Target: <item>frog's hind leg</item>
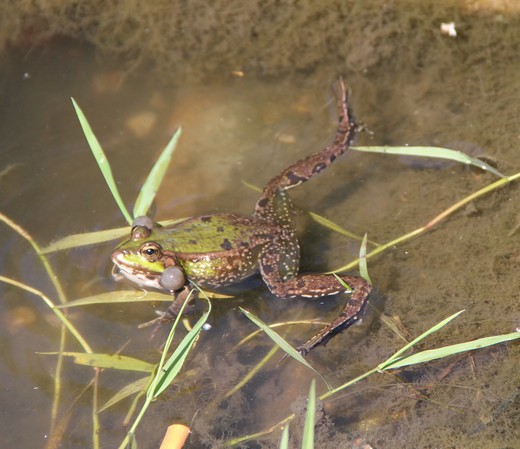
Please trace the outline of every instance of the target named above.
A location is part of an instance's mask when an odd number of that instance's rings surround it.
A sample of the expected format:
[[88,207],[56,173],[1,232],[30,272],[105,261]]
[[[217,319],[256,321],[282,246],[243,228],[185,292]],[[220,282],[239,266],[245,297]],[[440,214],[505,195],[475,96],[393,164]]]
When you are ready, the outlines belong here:
[[267,250],[260,256],[260,271],[263,279],[272,293],[279,298],[294,298],[298,297],[314,299],[319,299],[338,294],[351,294],[337,318],[302,345],[297,348],[300,353],[304,355],[317,346],[325,343],[336,334],[349,327],[361,318],[367,303],[371,289],[371,285],[361,277],[344,275],[338,276],[347,284],[348,288],[341,284],[333,274],[300,274],[288,279],[283,270],[283,261],[284,255],[275,251]]
[[[318,346],[326,343],[337,334],[346,329],[360,320],[364,313],[372,287],[365,279],[357,276],[338,275],[348,286],[350,290],[344,289],[343,293],[350,293],[350,297],[338,316],[328,325],[326,326],[302,345],[300,345],[297,349],[302,355],[306,355],[309,351]],[[334,281],[339,282],[334,276]],[[328,276],[330,281],[330,276],[325,275],[320,276]]]
[[256,205],[254,214],[256,218],[259,218],[272,223],[275,213],[274,200],[277,191],[284,191],[293,188],[310,179],[328,166],[348,149],[354,140],[357,130],[357,126],[349,104],[349,91],[341,78],[338,82],[338,93],[336,91],[338,115],[338,125],[334,140],[330,145],[320,151],[305,158],[288,167],[278,175],[270,180],[264,189]]
[[277,227],[279,234],[270,242],[269,249],[269,253],[276,253],[277,255],[273,260],[268,262],[274,263],[277,271],[281,280],[285,281],[297,275],[299,269],[300,257],[300,249],[296,233],[295,213],[293,204],[289,195],[286,191],[280,189],[275,192],[272,203],[274,212],[269,223],[273,224]]

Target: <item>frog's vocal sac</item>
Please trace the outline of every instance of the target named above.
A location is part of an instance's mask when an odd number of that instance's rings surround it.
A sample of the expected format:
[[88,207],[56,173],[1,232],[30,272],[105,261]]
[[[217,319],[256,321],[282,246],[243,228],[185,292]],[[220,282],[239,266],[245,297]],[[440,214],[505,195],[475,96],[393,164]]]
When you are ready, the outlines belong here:
[[297,349],[303,355],[361,319],[371,290],[370,284],[361,277],[340,274],[343,284],[333,274],[311,274],[299,273],[300,251],[295,229],[295,217],[294,208],[287,191],[310,179],[325,169],[350,147],[358,129],[349,104],[349,90],[340,78],[336,90],[338,123],[333,142],[325,148],[291,165],[269,181],[261,193],[252,216],[245,216],[234,214],[211,214],[188,219],[169,227],[162,227],[147,217],[137,217],[133,224],[130,238],[122,243],[113,251],[112,260],[124,277],[142,287],[172,292],[175,299],[162,319],[170,319],[179,308],[179,302],[185,299],[195,283],[201,287],[213,289],[238,282],[258,272],[272,294],[279,298],[301,298],[318,299],[338,294],[347,295],[346,302],[338,317]]

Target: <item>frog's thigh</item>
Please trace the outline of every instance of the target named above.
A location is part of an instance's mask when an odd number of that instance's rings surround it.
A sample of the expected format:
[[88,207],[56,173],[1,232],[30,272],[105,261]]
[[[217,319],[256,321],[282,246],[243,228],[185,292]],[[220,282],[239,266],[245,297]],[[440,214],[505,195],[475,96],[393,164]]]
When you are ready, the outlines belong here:
[[276,250],[270,246],[264,250],[260,256],[259,262],[261,275],[269,290],[276,296],[280,298],[292,298],[296,297],[313,298],[319,298],[344,292],[350,292],[351,290],[344,287],[333,275],[323,274],[297,274],[298,267],[294,263],[293,257],[295,248],[290,242],[276,243]]
[[277,285],[286,282],[297,275],[299,267],[300,252],[298,243],[296,239],[289,239],[275,238],[268,246],[263,249],[259,257],[259,261],[260,271],[263,279],[273,294],[277,295],[273,289]]
[[[274,295],[280,298],[291,298],[295,297],[312,298],[320,298],[344,292],[349,292],[357,290],[357,285],[348,286],[352,288],[346,288],[331,274],[298,274],[298,267],[299,261],[295,263],[296,254],[299,258],[299,250],[297,242],[290,240],[275,240],[273,244],[263,250],[259,259],[260,270],[263,280]],[[349,281],[353,282],[353,279],[359,279],[349,276],[341,276]]]
[[293,233],[296,227],[294,206],[288,193],[275,184],[269,189],[265,189],[257,203],[254,213],[255,217],[268,223],[273,224],[280,228]]

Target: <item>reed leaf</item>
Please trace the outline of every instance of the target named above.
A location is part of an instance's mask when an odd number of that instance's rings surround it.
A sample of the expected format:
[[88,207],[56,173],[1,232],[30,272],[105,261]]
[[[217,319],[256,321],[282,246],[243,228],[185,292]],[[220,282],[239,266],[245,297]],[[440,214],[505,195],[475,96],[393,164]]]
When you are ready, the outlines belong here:
[[135,203],[133,213],[135,217],[146,215],[154,200],[157,192],[164,178],[166,172],[171,160],[174,151],[180,138],[182,131],[180,126],[176,131],[167,145],[155,163],[142,187]]
[[145,391],[150,382],[150,376],[146,376],[135,381],[127,385],[120,390],[107,401],[98,411],[98,414],[105,410],[119,402],[135,394]]
[[279,449],[289,449],[289,427],[290,426],[286,425],[282,433]]
[[[124,227],[116,228],[101,231],[97,231],[70,235],[55,241],[40,250],[39,254],[43,254],[66,250],[73,248],[91,245],[98,244],[117,239],[130,234],[130,229],[129,225]],[[185,220],[188,218],[179,218],[177,219],[172,219],[159,222],[160,226],[169,226]]]
[[329,389],[332,387],[330,385],[323,376],[310,365],[297,350],[292,347],[287,341],[260,319],[250,312],[240,307],[240,310],[254,323],[266,333],[266,335],[274,341],[286,354],[313,371],[322,379]]
[[468,165],[472,165],[479,168],[479,169],[487,171],[503,179],[505,176],[493,167],[479,159],[471,157],[463,152],[440,147],[416,146],[400,146],[396,147],[382,146],[360,146],[358,147],[351,147],[352,150],[363,152],[408,156],[436,158],[450,160]]
[[133,221],[120,195],[115,182],[110,165],[102,149],[85,116],[75,100],[71,98],[74,107],[85,136],[92,152],[110,190],[118,206],[129,225]]
[[[156,366],[141,360],[126,356],[95,353],[73,352],[62,352],[61,355],[69,357],[73,357],[76,364],[100,368],[105,368],[121,370],[135,371],[151,373]],[[46,355],[56,355],[60,352],[38,352],[39,354]]]
[[514,332],[512,333],[487,337],[486,337],[475,340],[447,346],[439,348],[422,351],[417,353],[395,359],[392,362],[384,364],[384,370],[395,369],[417,364],[429,362],[438,359],[461,353],[478,349],[506,342],[508,341],[520,339],[520,332]]
[[108,292],[99,294],[74,300],[62,305],[57,306],[57,308],[67,308],[99,304],[111,304],[131,302],[153,302],[157,301],[170,302],[172,301],[172,296],[168,294],[150,291],[140,290],[120,290],[122,291]]
[[158,375],[159,377],[155,386],[153,393],[154,398],[158,397],[171,383],[181,369],[186,359],[198,337],[211,312],[211,306],[202,316],[184,338],[174,352],[165,363],[161,371]]
[[316,397],[316,390],[315,381],[314,378],[311,382],[307,405],[306,417],[304,426],[302,444],[302,449],[314,449],[314,435],[315,419]]

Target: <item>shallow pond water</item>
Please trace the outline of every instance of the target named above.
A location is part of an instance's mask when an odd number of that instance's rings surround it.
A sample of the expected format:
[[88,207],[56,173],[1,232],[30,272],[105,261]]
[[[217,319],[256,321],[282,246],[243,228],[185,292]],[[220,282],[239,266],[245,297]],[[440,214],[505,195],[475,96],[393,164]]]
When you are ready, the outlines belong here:
[[[414,2],[393,2],[377,15],[372,1],[365,11],[354,1],[350,41],[359,42],[348,56],[320,55],[321,47],[311,49],[296,73],[265,49],[244,76],[223,59],[220,77],[213,73],[209,55],[203,82],[191,82],[189,74],[177,72],[179,79],[165,77],[164,70],[127,72],[123,61],[102,57],[99,48],[63,39],[53,39],[34,45],[22,40],[3,54],[0,65],[3,75],[0,135],[0,212],[26,230],[40,246],[70,234],[112,228],[124,224],[91,155],[69,101],[71,96],[81,105],[108,156],[126,204],[131,206],[152,164],[179,124],[184,133],[164,184],[155,200],[155,219],[190,216],[215,211],[251,212],[258,194],[244,183],[261,186],[288,164],[328,144],[335,130],[335,115],[330,86],[341,73],[353,89],[353,110],[369,131],[359,134],[358,145],[444,145],[486,157],[508,176],[520,170],[517,36],[520,19],[514,7],[486,8],[490,2],[442,2],[440,7],[414,7]],[[336,387],[376,366],[405,343],[386,323],[389,318],[407,341],[453,313],[465,309],[463,316],[419,346],[422,350],[516,330],[520,324],[518,284],[519,189],[514,183],[465,206],[428,232],[369,259],[369,272],[377,289],[363,322],[310,353],[308,361]],[[324,415],[317,428],[317,447],[431,448],[515,448],[520,438],[518,344],[510,343],[404,370],[393,375],[376,374],[323,404]],[[157,447],[167,424],[184,421],[194,429],[187,447],[217,447],[232,438],[268,429],[300,407],[314,374],[291,360],[277,366],[278,354],[236,394],[223,398],[271,349],[269,340],[261,335],[237,349],[236,344],[256,328],[238,310],[244,306],[268,323],[307,318],[331,320],[340,301],[275,300],[257,278],[227,291],[237,298],[215,301],[210,323],[178,381],[150,409],[137,433],[140,447]],[[356,258],[360,244],[316,225],[304,211],[315,211],[353,232],[382,244],[421,226],[459,200],[494,181],[494,176],[454,164],[424,164],[404,158],[349,152],[317,178],[291,192],[299,214],[304,271],[324,271],[341,266]],[[61,399],[53,434],[50,430],[57,356],[39,354],[59,350],[59,322],[39,297],[0,282],[2,405],[0,424],[6,447],[55,447],[57,436],[64,448],[92,447],[92,391],[86,388],[93,376],[92,370],[65,358],[61,380]],[[168,304],[163,302],[88,306],[70,309],[68,316],[96,352],[129,355],[156,364],[165,331],[151,339],[149,330],[136,328]],[[116,241],[52,254],[48,257],[68,299],[130,288],[111,280],[109,256]],[[34,286],[58,303],[57,295],[34,250],[14,230],[3,224],[0,239],[0,275]],[[124,435],[123,419],[131,403],[127,400],[99,413],[101,447],[117,447]],[[124,386],[144,375],[106,369],[100,374],[98,399],[101,406]],[[317,329],[308,325],[283,328],[282,335],[297,346]],[[456,39],[441,34],[439,21],[456,20],[459,33]],[[247,447],[277,447],[278,432],[271,439],[245,443]],[[299,418],[290,425],[296,440],[303,423]],[[205,306],[203,301],[188,318],[193,324]],[[81,350],[69,334],[66,350]],[[325,30],[326,14],[313,21]]]

